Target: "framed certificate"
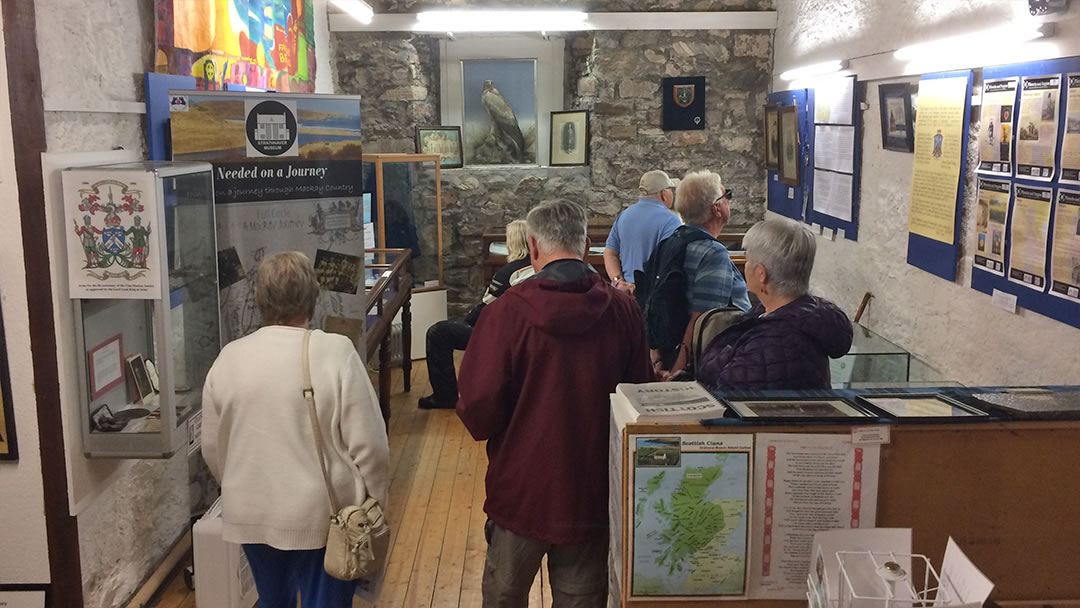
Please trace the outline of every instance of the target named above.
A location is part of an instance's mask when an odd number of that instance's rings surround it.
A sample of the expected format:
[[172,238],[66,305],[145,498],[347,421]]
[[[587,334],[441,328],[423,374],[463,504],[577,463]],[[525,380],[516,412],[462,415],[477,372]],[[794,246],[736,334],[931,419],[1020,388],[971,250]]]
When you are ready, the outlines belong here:
[[857,398],[868,406],[885,414],[899,419],[921,421],[939,421],[943,418],[956,418],[989,417],[986,412],[939,394],[897,393],[899,394],[881,394],[861,395]]
[[853,419],[864,419],[876,416],[854,403],[845,399],[837,398],[810,399],[788,398],[767,398],[760,399],[726,400],[726,404],[741,418],[765,421],[809,421],[842,422]]
[[122,356],[122,334],[117,334],[89,349],[87,353],[90,391],[92,400],[96,400],[124,382],[124,362]]

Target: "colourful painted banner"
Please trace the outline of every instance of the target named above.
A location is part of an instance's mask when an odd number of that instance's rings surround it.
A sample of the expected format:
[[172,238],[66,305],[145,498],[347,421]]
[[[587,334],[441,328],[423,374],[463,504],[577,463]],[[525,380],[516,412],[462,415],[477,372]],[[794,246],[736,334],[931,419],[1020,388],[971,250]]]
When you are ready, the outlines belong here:
[[312,0],[156,0],[157,35],[155,64],[157,72],[194,76],[200,90],[222,90],[228,83],[284,92],[313,92],[315,77],[315,50]]

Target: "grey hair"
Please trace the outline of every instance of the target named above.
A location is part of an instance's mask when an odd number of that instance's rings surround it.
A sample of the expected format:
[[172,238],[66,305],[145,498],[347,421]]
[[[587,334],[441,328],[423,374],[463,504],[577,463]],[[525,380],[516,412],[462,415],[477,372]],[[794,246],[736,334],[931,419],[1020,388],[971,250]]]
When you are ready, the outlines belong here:
[[814,235],[806,226],[786,218],[772,218],[756,223],[746,234],[743,241],[748,266],[764,265],[767,271],[767,283],[780,295],[791,297],[798,297],[807,293],[816,253],[816,241]]
[[689,174],[684,177],[677,188],[674,207],[687,224],[704,225],[712,218],[712,205],[724,192],[722,181],[718,174],[708,171],[697,171]]
[[529,236],[535,238],[539,248],[546,252],[566,252],[583,258],[586,252],[587,234],[587,213],[583,207],[570,201],[561,200],[544,203],[532,209],[526,218]]
[[313,316],[316,303],[321,292],[315,271],[309,258],[302,253],[295,251],[276,253],[259,264],[255,281],[255,301],[265,324],[275,324],[296,321],[301,319],[310,320]]

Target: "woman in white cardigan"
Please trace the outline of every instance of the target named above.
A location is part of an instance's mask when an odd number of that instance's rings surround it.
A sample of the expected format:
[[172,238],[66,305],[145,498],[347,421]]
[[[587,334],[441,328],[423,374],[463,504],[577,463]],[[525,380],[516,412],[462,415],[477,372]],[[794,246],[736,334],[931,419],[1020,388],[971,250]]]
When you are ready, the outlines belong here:
[[[309,258],[298,252],[284,252],[262,261],[255,282],[255,299],[264,322],[262,329],[226,345],[208,374],[203,393],[202,455],[222,486],[224,541],[242,544],[256,582],[260,608],[295,606],[297,591],[305,608],[345,608],[351,606],[355,583],[335,580],[324,573],[323,562],[331,509],[302,388],[302,342],[319,296],[319,285]],[[314,331],[310,340],[310,367],[319,421],[327,452],[327,467],[341,504],[361,504],[370,493],[387,509],[389,460],[387,435],[374,390],[353,344],[346,337]]]

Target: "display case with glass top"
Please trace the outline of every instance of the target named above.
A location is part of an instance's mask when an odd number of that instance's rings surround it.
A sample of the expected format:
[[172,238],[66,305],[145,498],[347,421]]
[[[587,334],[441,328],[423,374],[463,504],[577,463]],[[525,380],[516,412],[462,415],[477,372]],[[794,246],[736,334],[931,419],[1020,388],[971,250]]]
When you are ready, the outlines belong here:
[[865,388],[906,386],[911,387],[943,387],[960,385],[945,378],[929,364],[915,357],[911,353],[869,329],[853,322],[853,342],[848,354],[838,359],[829,360],[833,388]]
[[88,457],[166,458],[188,443],[188,425],[196,432],[201,415],[203,381],[221,349],[218,297],[218,279],[211,165],[204,163],[173,163],[147,162],[66,170],[63,176],[66,210],[71,228],[68,246],[69,282],[74,305],[79,363],[83,448]]
[[406,249],[411,251],[411,264],[414,287],[418,290],[443,287],[443,253],[440,156],[420,154],[363,154],[364,196],[365,248]]

